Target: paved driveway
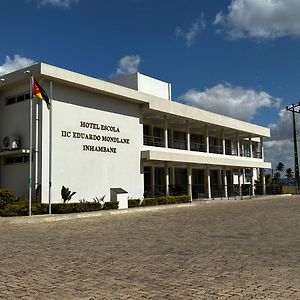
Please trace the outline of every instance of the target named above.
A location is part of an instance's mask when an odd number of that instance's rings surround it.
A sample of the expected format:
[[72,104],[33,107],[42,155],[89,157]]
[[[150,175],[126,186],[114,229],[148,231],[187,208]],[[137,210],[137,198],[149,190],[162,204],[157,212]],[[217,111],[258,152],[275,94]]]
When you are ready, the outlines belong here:
[[7,299],[300,299],[300,198],[292,197],[270,200],[249,200],[211,204],[199,204],[194,207],[176,208],[161,211],[109,216],[98,218],[63,221],[47,224],[0,225],[0,299]]

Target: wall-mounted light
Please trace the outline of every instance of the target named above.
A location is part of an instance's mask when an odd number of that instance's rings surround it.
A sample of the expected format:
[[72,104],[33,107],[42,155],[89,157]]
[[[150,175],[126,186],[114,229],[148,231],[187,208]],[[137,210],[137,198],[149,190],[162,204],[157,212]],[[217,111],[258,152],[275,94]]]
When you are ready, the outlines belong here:
[[24,74],[30,74],[32,72],[30,70],[26,70],[25,72],[24,70]]
[[0,79],[1,82],[5,82],[7,80],[3,78]]

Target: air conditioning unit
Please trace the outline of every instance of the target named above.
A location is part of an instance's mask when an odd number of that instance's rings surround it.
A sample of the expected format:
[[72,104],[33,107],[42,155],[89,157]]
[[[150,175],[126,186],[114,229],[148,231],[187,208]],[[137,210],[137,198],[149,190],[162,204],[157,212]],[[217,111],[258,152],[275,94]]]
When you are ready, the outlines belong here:
[[11,136],[6,136],[3,138],[2,145],[3,150],[16,150],[20,149],[20,139],[19,137]]

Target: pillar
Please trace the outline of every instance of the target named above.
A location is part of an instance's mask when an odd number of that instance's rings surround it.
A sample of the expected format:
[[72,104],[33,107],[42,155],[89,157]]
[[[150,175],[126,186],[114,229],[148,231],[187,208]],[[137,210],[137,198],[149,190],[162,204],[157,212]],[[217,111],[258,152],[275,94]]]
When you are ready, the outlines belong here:
[[206,148],[206,152],[209,153],[209,138],[208,131],[209,133],[208,128],[208,126],[206,126],[205,131],[205,136]]
[[249,137],[250,151],[250,157],[253,158],[253,146],[251,137]]
[[241,179],[241,169],[238,169],[238,184],[239,188],[240,196],[242,196],[242,192]]
[[222,129],[222,145],[223,155],[225,155],[226,151],[225,147],[226,145],[225,140],[224,129]]
[[260,147],[261,157],[264,161],[264,150],[263,137],[261,137],[260,140]]
[[236,137],[237,153],[237,156],[240,156],[241,155],[240,150],[240,141],[238,135]]
[[167,124],[168,126],[167,121],[167,117],[168,116],[164,115],[164,136],[165,148],[168,148],[168,131]]
[[208,166],[206,166],[205,173],[206,185],[207,193],[207,197],[210,198],[211,198],[211,191],[210,176],[210,171]]
[[190,165],[188,165],[187,168],[187,175],[188,179],[187,177],[188,181],[187,179],[188,185],[188,195],[190,196],[191,202],[192,200],[192,169]]
[[251,181],[252,195],[255,196],[255,187],[254,172],[254,168],[252,168],[251,171]]
[[169,171],[168,162],[165,162],[165,174],[166,190],[166,196],[169,196],[170,194],[169,186],[170,184]]
[[190,133],[189,122],[187,119],[186,124],[186,136],[187,146],[187,150],[190,151]]
[[227,181],[226,169],[224,166],[223,173],[224,188],[224,193],[225,195],[223,196],[228,197],[228,194]]
[[262,184],[263,191],[263,195],[266,195],[266,190],[265,175],[265,170],[263,169],[261,169]]

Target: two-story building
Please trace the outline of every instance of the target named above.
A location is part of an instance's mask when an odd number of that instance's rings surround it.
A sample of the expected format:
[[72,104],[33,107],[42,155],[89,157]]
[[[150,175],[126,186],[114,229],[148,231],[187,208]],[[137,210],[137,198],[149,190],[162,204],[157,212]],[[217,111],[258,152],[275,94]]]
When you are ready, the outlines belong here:
[[[32,189],[38,190],[42,202],[48,202],[50,190],[51,202],[61,202],[60,190],[63,185],[76,192],[73,201],[88,200],[105,195],[108,201],[111,188],[121,188],[127,191],[130,198],[139,198],[158,195],[189,194],[194,199],[245,194],[253,194],[258,191],[255,182],[264,169],[272,167],[270,163],[264,161],[263,139],[270,136],[270,129],[178,103],[171,100],[171,84],[137,73],[115,79],[109,82],[76,73],[42,63],[24,69],[2,76],[0,82],[0,188],[7,188],[22,196],[28,196],[28,179],[33,178]],[[29,143],[30,129],[30,75],[34,77],[43,87],[51,100],[51,111],[47,110],[45,103],[33,99],[32,118],[32,150]],[[29,163],[32,159],[32,175],[29,174]]]

